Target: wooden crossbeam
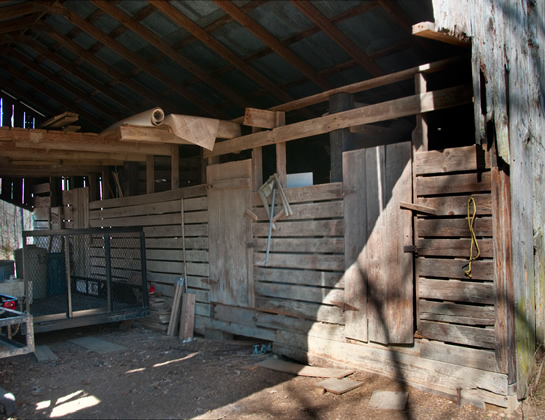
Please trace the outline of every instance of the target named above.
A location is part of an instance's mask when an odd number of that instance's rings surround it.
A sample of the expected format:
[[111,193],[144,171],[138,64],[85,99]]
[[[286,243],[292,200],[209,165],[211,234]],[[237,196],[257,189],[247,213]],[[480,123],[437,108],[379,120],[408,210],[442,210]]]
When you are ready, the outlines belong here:
[[213,151],[204,151],[204,157],[208,158],[229,153],[235,153],[244,150],[313,136],[353,126],[394,119],[470,103],[472,98],[472,86],[458,86],[456,87],[419,94],[351,110],[333,114],[288,125],[279,127],[269,131],[262,131],[222,142],[216,144]]

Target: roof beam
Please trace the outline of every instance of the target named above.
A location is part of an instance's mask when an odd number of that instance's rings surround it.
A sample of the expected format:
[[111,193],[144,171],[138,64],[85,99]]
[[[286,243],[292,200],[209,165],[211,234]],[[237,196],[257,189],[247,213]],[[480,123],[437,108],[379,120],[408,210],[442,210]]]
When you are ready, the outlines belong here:
[[190,32],[195,37],[227,61],[234,67],[238,69],[273,95],[284,101],[288,101],[293,99],[289,94],[279,89],[272,81],[256,70],[235,54],[198,25],[169,3],[162,0],[150,0],[150,3],[164,14],[168,18]]
[[272,130],[258,132],[222,142],[216,143],[213,151],[205,150],[203,154],[205,158],[231,153],[235,153],[248,149],[319,135],[340,129],[394,119],[470,103],[472,99],[472,86],[458,86],[456,87],[414,95],[337,113],[276,128]]
[[[91,87],[99,91],[113,101],[121,105],[126,109],[133,112],[140,112],[142,109],[107,87],[107,85],[99,82],[82,71],[75,65],[69,62],[52,52],[46,47],[28,36],[23,36],[15,40],[33,49],[47,59],[59,66],[72,75],[78,78]],[[48,32],[49,36],[56,40],[56,34]],[[66,40],[66,44],[64,46],[71,49],[67,44],[71,45],[69,40]],[[148,104],[140,104],[144,106],[149,106],[152,102]],[[77,47],[83,50],[83,47]],[[73,52],[78,53],[78,51]]]
[[109,1],[99,0],[92,0],[93,4],[115,19],[122,25],[128,28],[147,42],[163,53],[179,65],[193,74],[226,97],[230,99],[242,107],[245,107],[249,105],[247,101],[241,97],[232,89],[210,76],[206,70],[185,57],[175,49],[139,23],[133,20],[132,17],[126,14]]
[[380,76],[386,73],[363,51],[349,38],[341,31],[325,16],[313,5],[308,1],[296,0],[291,0],[292,4],[314,23],[356,61],[373,76]]
[[168,144],[150,144],[134,142],[120,142],[109,136],[99,136],[93,133],[83,133],[41,130],[4,127],[0,127],[0,141],[15,141],[16,147],[35,148],[49,150],[86,151],[108,153],[132,153],[158,155],[167,156],[171,156],[171,146]]
[[44,93],[54,100],[65,106],[69,110],[77,110],[77,113],[82,116],[99,129],[104,123],[103,121],[97,119],[92,115],[88,113],[85,109],[81,108],[73,101],[58,95],[56,92],[48,87],[43,83],[38,82],[9,64],[5,63],[4,67],[9,73],[35,90]]
[[103,161],[108,160],[138,162],[146,162],[146,154],[130,153],[111,153],[99,152],[79,151],[57,150],[47,150],[36,148],[29,148],[19,147],[15,142],[0,142],[0,152],[2,156],[12,159],[41,160],[39,159],[51,160],[73,160],[88,161],[86,160]]
[[32,2],[26,2],[22,3],[16,4],[10,6],[6,6],[2,7],[2,11],[1,16],[2,20],[7,20],[21,17],[27,15],[33,14],[37,12],[37,11],[32,4]]
[[201,99],[201,97],[182,87],[178,82],[173,80],[172,78],[156,68],[152,64],[141,58],[138,54],[133,52],[99,29],[95,27],[80,16],[63,6],[57,6],[50,9],[50,13],[59,13],[67,17],[69,21],[80,28],[115,52],[135,65],[143,69],[148,73],[156,78],[171,89],[187,99],[208,114],[213,115],[223,114],[222,112],[214,106]]
[[[89,93],[77,88],[63,80],[60,75],[51,72],[44,67],[26,57],[13,48],[9,56],[14,58],[29,68],[48,79],[49,82],[54,84],[71,93],[78,98],[85,98],[84,100],[96,109],[100,113],[104,116],[104,121],[105,123],[109,121],[112,123],[123,118],[123,116],[107,106],[107,104],[100,102],[93,98]],[[83,99],[79,99],[74,102],[78,103]]]
[[[67,38],[49,26],[44,25],[43,31],[58,43],[72,51],[98,69],[105,73],[117,82],[121,83],[134,92],[138,96],[145,98],[147,103],[139,103],[138,106],[134,105],[124,97],[109,89],[105,91],[103,84],[101,89],[101,83],[95,82],[84,73],[78,70],[74,64],[70,64],[68,68],[72,68],[76,71],[67,70],[78,77],[86,83],[95,88],[100,89],[103,93],[134,112],[141,112],[143,107],[155,106],[159,104],[164,108],[174,111],[178,108],[170,101],[163,96],[158,95],[145,87],[141,85],[92,54],[75,42]],[[32,48],[37,45],[41,45],[41,50],[46,49],[40,44],[32,39]],[[49,54],[54,57],[47,57],[51,60],[57,57],[53,54]],[[56,61],[65,61],[57,59]]]
[[247,15],[231,1],[223,0],[214,0],[215,4],[236,20],[241,25],[247,29],[295,68],[305,75],[322,89],[329,89],[333,86],[313,68],[294,53],[268,31]]
[[62,176],[86,176],[95,173],[101,173],[104,167],[100,166],[86,166],[78,165],[70,166],[61,164],[28,166],[9,163],[8,164],[2,163],[0,166],[0,176],[15,176],[28,178],[29,177],[39,177]]

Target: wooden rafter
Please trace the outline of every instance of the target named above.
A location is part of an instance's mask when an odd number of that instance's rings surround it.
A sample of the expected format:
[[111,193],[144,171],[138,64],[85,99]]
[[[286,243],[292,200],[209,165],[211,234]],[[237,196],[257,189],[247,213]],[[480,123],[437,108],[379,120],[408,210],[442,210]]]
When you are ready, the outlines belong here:
[[325,16],[313,5],[309,1],[291,0],[292,4],[308,18],[312,21],[325,33],[334,41],[349,55],[373,76],[379,76],[385,73],[376,63],[347,36],[341,31]]
[[260,25],[229,0],[213,0],[216,4],[240,24],[247,29],[268,46],[291,65],[307,76],[311,80],[323,89],[329,89],[333,86],[314,69],[309,64],[305,62],[292,51],[286,47],[275,37],[268,31]]
[[[21,103],[22,102],[27,103],[37,110],[44,114],[48,111],[53,113],[61,110],[52,110],[50,105],[44,103],[37,99],[35,95],[33,95],[26,91],[20,88],[16,85],[10,82],[9,86],[6,84],[2,85],[2,89],[14,96],[18,96],[17,102]],[[7,79],[4,83],[8,82]]]
[[256,70],[214,38],[205,30],[184,15],[177,9],[169,3],[161,0],[150,0],[150,3],[159,10],[164,13],[165,16],[186,29],[195,37],[221,56],[233,66],[238,69],[260,85],[270,93],[284,101],[289,101],[291,96],[277,87],[272,81]]
[[166,74],[158,69],[135,53],[120,43],[110,36],[94,26],[77,14],[62,6],[58,6],[50,9],[50,13],[59,13],[66,16],[69,21],[83,30],[88,34],[96,39],[121,56],[147,72],[177,93],[184,97],[208,114],[216,116],[223,113],[212,105],[208,103],[196,94],[183,87],[176,81]]
[[163,53],[179,65],[193,74],[226,97],[229,98],[242,107],[249,106],[248,102],[240,96],[232,89],[209,75],[207,71],[185,57],[179,52],[148,29],[139,23],[135,21],[128,15],[109,1],[99,0],[91,0],[95,5],[115,19],[121,24],[125,26],[138,35],[147,42]]
[[[406,33],[411,34],[412,30],[413,21],[411,19],[399,5],[392,1],[386,0],[378,0],[380,5],[397,23]],[[414,41],[427,51],[432,52],[430,45],[417,38]]]
[[7,163],[8,164],[2,163],[0,166],[0,176],[36,177],[65,176],[86,176],[95,173],[101,173],[104,167],[100,166],[90,166],[76,165],[50,164],[30,166]]
[[30,86],[34,90],[42,92],[54,100],[65,106],[67,109],[75,111],[81,115],[97,127],[100,127],[104,125],[104,121],[99,120],[84,109],[80,107],[74,102],[57,94],[53,89],[49,88],[46,84],[38,82],[26,74],[20,71],[11,65],[6,63],[4,59],[4,68],[19,80]]
[[20,31],[26,29],[31,26],[34,20],[32,16],[29,16],[24,18],[18,19],[12,22],[4,23],[0,26],[0,34],[6,34]]
[[[126,99],[109,88],[107,84],[101,83],[89,76],[78,68],[78,66],[65,60],[52,52],[46,47],[33,39],[29,37],[22,37],[15,39],[19,42],[31,48],[47,59],[51,61],[69,73],[100,92],[125,108],[135,113],[141,111],[142,108],[126,100]],[[64,46],[70,49],[67,45],[71,42],[68,39]],[[54,39],[56,34],[49,33]],[[149,106],[149,104],[140,104],[140,106]],[[83,50],[83,47],[77,47]],[[107,67],[105,63],[103,65]]]
[[[104,116],[104,125],[110,121],[112,123],[123,118],[123,116],[112,109],[108,109],[108,106],[104,103],[97,101],[88,93],[62,80],[60,76],[51,72],[36,62],[29,59],[13,48],[10,52],[10,56],[14,58],[26,66],[44,77],[51,83],[56,85],[69,92],[78,98],[85,98],[85,101],[96,109],[100,113]],[[84,99],[80,99],[73,102],[78,103]]]
[[21,3],[8,6],[2,7],[2,12],[0,18],[3,20],[7,20],[16,18],[36,13],[37,11],[33,6],[31,2],[24,2],[26,3]]

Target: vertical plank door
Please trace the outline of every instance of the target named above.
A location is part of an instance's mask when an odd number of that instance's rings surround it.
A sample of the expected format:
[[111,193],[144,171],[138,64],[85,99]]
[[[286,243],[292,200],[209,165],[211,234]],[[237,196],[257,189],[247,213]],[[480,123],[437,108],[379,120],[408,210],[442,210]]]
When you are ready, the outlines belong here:
[[384,343],[412,343],[414,331],[413,310],[414,301],[413,256],[404,252],[404,245],[412,245],[412,230],[411,213],[400,208],[399,201],[412,202],[411,153],[411,143],[405,142],[395,144],[345,152],[343,185],[346,193],[344,206],[345,222],[345,301],[349,306],[345,308],[346,336],[354,339]]
[[246,209],[251,207],[250,198],[251,174],[251,160],[238,161],[207,166],[208,202],[209,254],[210,280],[210,302],[242,307],[249,307],[252,301],[250,280],[248,276],[247,244],[251,236],[251,228],[249,219],[244,216]]

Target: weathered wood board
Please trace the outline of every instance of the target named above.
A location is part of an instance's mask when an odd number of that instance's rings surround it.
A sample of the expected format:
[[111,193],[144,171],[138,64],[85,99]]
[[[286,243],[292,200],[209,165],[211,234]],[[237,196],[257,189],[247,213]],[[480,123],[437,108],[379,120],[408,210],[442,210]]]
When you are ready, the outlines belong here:
[[[248,275],[247,244],[250,240],[251,228],[249,219],[244,216],[246,209],[250,207],[250,198],[251,160],[207,166],[208,198],[208,213],[210,276],[210,301],[229,305],[246,307],[250,305],[252,300],[250,282]],[[246,178],[248,182],[245,186],[237,181]]]
[[[406,142],[397,144],[359,150],[346,153],[344,163],[345,189],[351,193],[346,196],[344,206],[346,255],[345,266],[347,270],[344,275],[345,289],[344,302],[356,309],[345,311],[347,337],[384,343],[412,343],[413,339],[413,280],[412,255],[404,252],[404,246],[412,244],[412,232],[411,213],[401,209],[399,202],[412,202],[411,145]],[[366,337],[365,323],[368,328]]]

